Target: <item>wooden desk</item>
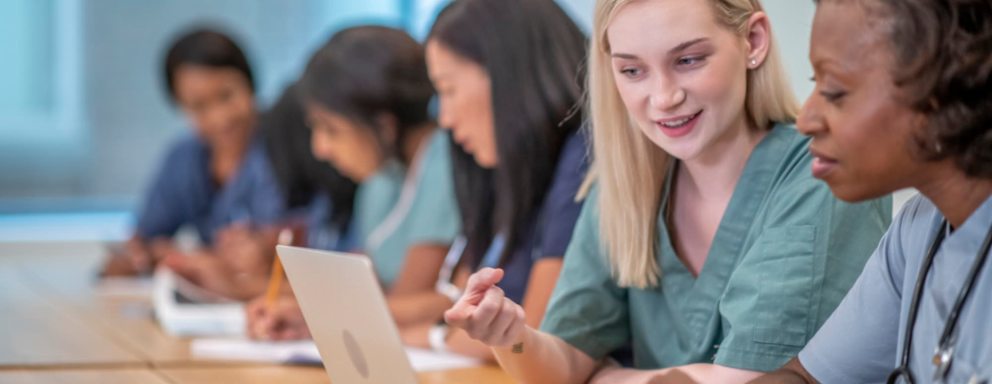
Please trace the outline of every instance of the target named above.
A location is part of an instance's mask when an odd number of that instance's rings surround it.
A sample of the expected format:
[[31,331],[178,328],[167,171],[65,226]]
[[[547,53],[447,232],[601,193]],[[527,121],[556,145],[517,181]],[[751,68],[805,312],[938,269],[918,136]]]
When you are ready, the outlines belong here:
[[0,383],[11,384],[130,384],[134,383],[151,384],[167,384],[171,383],[157,373],[147,369],[80,369],[78,370],[37,370],[15,371],[0,371]]
[[[198,359],[190,355],[189,341],[167,335],[154,323],[150,303],[145,299],[102,296],[94,287],[94,274],[100,263],[99,255],[78,256],[56,255],[11,256],[0,253],[0,355],[0,383],[22,384],[47,383],[112,383],[189,384],[222,382],[243,384],[266,383],[330,383],[323,368],[258,364],[233,363]],[[421,373],[417,376],[423,384],[470,383],[479,384],[501,384],[513,382],[497,367],[488,366],[468,369]]]

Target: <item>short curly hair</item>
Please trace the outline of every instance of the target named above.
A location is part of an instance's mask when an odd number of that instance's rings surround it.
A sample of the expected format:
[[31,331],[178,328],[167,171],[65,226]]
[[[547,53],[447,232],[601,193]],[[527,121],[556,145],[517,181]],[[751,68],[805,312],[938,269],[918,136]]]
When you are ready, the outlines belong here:
[[892,71],[895,83],[901,90],[901,101],[927,118],[927,126],[915,139],[920,154],[926,159],[936,161],[950,158],[968,177],[992,178],[992,0],[859,0],[861,4],[867,6],[872,16],[884,19],[896,64]]

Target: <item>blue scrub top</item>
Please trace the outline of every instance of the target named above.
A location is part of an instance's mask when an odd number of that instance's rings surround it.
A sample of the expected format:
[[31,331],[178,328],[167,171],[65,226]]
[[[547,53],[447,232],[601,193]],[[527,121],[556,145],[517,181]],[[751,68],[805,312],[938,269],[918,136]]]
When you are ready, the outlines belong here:
[[[903,336],[918,274],[943,217],[931,201],[922,196],[915,196],[904,207],[883,238],[854,286],[816,335],[799,355],[800,363],[819,381],[825,383],[867,383],[884,382],[889,374],[898,364],[903,342]],[[947,235],[935,256],[923,293],[915,326],[909,367],[918,382],[931,382],[936,368],[931,361],[949,314],[992,223],[992,197],[989,197],[958,229]],[[958,319],[953,357],[947,383],[992,383],[992,265],[984,265]]]
[[285,200],[276,179],[262,142],[258,139],[253,140],[236,174],[225,185],[217,185],[210,173],[210,148],[194,134],[189,133],[184,135],[171,146],[148,190],[136,226],[136,234],[145,239],[173,236],[182,226],[192,224],[196,229],[203,244],[208,245],[212,244],[217,231],[231,224],[238,222],[261,226],[272,225],[282,218],[286,209]]
[[[586,133],[579,131],[568,136],[563,145],[550,186],[533,224],[534,229],[524,232],[530,235],[521,239],[504,266],[504,277],[498,285],[509,299],[521,304],[525,294],[533,264],[542,259],[563,257],[572,237],[573,229],[582,209],[582,202],[576,202],[576,196],[588,171],[590,160],[587,153],[588,143]],[[484,256],[481,267],[496,267],[504,246],[504,236],[497,235]]]

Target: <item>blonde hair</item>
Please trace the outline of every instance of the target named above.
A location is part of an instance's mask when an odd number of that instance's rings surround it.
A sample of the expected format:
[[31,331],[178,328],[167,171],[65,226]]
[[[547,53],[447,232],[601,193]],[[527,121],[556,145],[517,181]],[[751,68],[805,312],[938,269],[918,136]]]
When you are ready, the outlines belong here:
[[[608,254],[613,276],[620,286],[641,288],[656,287],[662,274],[657,262],[657,218],[661,200],[661,192],[671,157],[641,133],[622,102],[613,78],[607,29],[620,8],[636,0],[598,0],[595,8],[594,27],[589,54],[589,106],[592,122],[594,162],[588,181],[595,177],[598,182],[599,223],[600,237]],[[748,72],[745,108],[749,126],[761,129],[770,129],[775,122],[794,122],[800,108],[786,80],[777,48],[771,41],[771,46],[763,65]],[[758,0],[707,0],[712,4],[717,20],[744,38],[750,17],[763,9]]]

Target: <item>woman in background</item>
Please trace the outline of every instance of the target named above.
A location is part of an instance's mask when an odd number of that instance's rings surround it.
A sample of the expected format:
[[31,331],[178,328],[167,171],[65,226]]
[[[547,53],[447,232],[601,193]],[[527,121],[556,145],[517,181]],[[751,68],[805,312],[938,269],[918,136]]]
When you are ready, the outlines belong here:
[[257,228],[275,226],[285,213],[283,197],[256,129],[257,114],[254,96],[254,81],[248,61],[239,47],[226,35],[212,30],[197,30],[183,35],[172,44],[166,55],[163,68],[165,85],[172,102],[178,107],[193,127],[193,132],[184,135],[171,145],[148,189],[136,224],[135,233],[125,246],[126,251],[111,258],[104,274],[148,273],[157,261],[179,252],[172,238],[182,226],[194,226],[203,246],[208,248],[213,246],[223,228],[236,224]]
[[[369,255],[390,300],[433,289],[442,261],[456,234],[459,224],[452,183],[448,135],[439,130],[429,116],[428,105],[434,93],[425,65],[423,47],[402,31],[383,27],[366,26],[347,29],[339,32],[313,56],[299,85],[312,128],[312,150],[317,157],[332,164],[343,174],[359,183],[351,231],[359,240],[359,249]],[[248,308],[249,329],[253,337],[278,339],[306,337],[308,333],[299,308],[291,296],[287,296],[274,308],[267,307],[261,297]],[[418,314],[419,308],[408,307],[393,312],[398,321]]]
[[452,131],[456,193],[463,224],[461,231],[466,240],[460,259],[454,258],[449,266],[453,276],[440,281],[441,290],[409,299],[423,309],[420,318],[400,330],[407,344],[492,359],[491,349],[460,330],[446,327],[441,314],[457,299],[470,273],[484,267],[500,267],[505,273],[498,289],[527,310],[526,323],[536,327],[540,324],[581,207],[575,199],[588,167],[588,139],[580,130],[583,120],[579,102],[583,91],[581,83],[585,44],[584,36],[568,15],[551,0],[458,0],[447,6],[439,15],[427,39],[428,68],[439,95],[441,126]]

